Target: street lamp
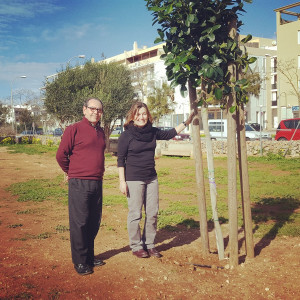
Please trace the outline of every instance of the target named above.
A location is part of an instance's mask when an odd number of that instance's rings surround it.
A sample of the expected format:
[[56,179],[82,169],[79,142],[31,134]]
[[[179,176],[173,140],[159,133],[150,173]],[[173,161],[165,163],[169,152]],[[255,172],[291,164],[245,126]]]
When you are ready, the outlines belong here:
[[77,55],[71,58],[67,61],[67,66],[68,66],[71,60],[75,58],[80,58],[84,59],[85,57],[85,55]]
[[15,118],[15,112],[13,106],[13,84],[15,80],[19,78],[23,78],[24,79],[28,77],[25,75],[21,75],[23,76],[18,76],[13,79],[10,84],[11,88],[11,102],[12,118],[12,130],[14,130]]
[[260,105],[260,156],[262,156],[262,105]]

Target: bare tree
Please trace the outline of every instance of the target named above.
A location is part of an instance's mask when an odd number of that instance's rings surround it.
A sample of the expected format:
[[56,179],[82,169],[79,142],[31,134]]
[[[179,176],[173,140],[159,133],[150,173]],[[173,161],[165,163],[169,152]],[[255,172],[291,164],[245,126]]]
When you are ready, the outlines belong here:
[[298,86],[299,80],[300,80],[297,65],[295,59],[290,59],[292,60],[282,61],[278,61],[277,66],[277,70],[282,74],[290,88],[289,93],[289,94],[294,96],[296,97],[298,101],[298,105],[300,105],[300,90]]

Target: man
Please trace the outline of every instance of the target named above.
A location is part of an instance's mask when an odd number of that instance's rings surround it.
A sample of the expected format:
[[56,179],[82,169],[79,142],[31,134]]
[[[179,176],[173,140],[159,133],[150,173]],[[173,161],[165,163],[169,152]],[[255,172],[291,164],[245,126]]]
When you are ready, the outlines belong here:
[[83,112],[84,116],[82,120],[67,127],[64,133],[56,155],[57,162],[66,174],[69,185],[69,219],[70,235],[72,259],[75,269],[79,275],[85,275],[93,273],[93,267],[105,264],[103,261],[94,257],[94,240],[98,232],[100,225],[102,213],[102,181],[104,170],[104,163],[105,137],[103,129],[100,126],[99,121],[103,112],[103,105],[100,99],[90,98],[85,101],[83,108]]

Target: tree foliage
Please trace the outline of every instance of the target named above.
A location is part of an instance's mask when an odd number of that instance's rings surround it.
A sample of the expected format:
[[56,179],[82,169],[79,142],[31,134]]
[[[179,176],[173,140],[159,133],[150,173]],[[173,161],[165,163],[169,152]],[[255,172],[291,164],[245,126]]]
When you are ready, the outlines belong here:
[[174,112],[174,90],[165,82],[164,81],[161,88],[155,88],[153,94],[150,95],[147,99],[147,101],[148,107],[154,120],[154,122],[158,122],[161,117],[169,114]]
[[125,66],[114,63],[95,63],[87,62],[82,68],[78,67],[74,68],[68,68],[59,72],[54,81],[45,83],[45,106],[48,112],[52,114],[59,119],[61,123],[79,121],[82,117],[82,113],[83,101],[89,97],[95,97],[102,100],[104,108],[103,120],[105,132],[107,137],[109,136],[116,120],[124,117],[129,109],[133,101],[133,89],[130,77],[130,72]]
[[[159,36],[155,42],[167,42],[163,48],[165,53],[161,56],[165,61],[168,79],[172,82],[172,86],[180,85],[182,93],[186,93],[186,87],[187,81],[190,81],[193,87],[199,87],[204,81],[207,101],[217,99],[221,104],[225,104],[225,96],[232,92],[233,89],[237,93],[239,102],[247,102],[248,98],[246,90],[248,83],[245,78],[238,79],[234,81],[230,80],[230,74],[228,71],[228,66],[233,64],[239,69],[247,70],[249,64],[255,61],[253,57],[249,58],[247,52],[241,49],[239,41],[229,36],[230,23],[235,22],[238,31],[243,22],[238,21],[238,14],[244,12],[243,6],[245,2],[251,3],[251,0],[224,0],[220,1],[210,0],[199,1],[179,0],[146,0],[148,9],[152,11],[153,19],[153,24],[158,23],[161,27],[158,31]],[[251,34],[240,42],[245,43],[251,39]]]
[[6,123],[7,115],[9,114],[9,110],[7,106],[4,106],[1,102],[0,104],[0,126],[4,125]]

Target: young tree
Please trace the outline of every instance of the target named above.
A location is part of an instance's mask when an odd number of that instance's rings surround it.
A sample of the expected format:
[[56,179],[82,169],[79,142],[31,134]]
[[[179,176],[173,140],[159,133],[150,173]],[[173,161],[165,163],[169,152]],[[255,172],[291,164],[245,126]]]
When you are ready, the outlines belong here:
[[68,68],[58,73],[57,78],[52,82],[45,82],[45,106],[48,112],[52,114],[59,119],[62,124],[71,122],[82,119],[82,108],[84,99],[91,97],[97,97],[103,101],[104,108],[103,121],[106,138],[107,148],[109,148],[109,136],[116,121],[124,117],[132,104],[134,95],[130,76],[130,72],[125,66],[114,63],[93,63],[87,62],[82,69],[78,67],[73,69]]
[[18,116],[19,121],[21,129],[21,130],[25,129],[31,129],[32,125],[34,121],[34,119],[31,113],[28,109],[20,109]]
[[149,96],[148,95],[147,102],[148,106],[155,123],[158,123],[159,119],[164,116],[174,112],[174,90],[165,82],[164,81],[161,88],[156,88],[154,89],[154,93]]
[[[235,113],[240,104],[249,101],[245,90],[248,85],[247,79],[238,78],[238,70],[246,69],[250,63],[255,61],[255,58],[249,58],[247,54],[240,49],[236,30],[243,24],[238,19],[238,14],[244,12],[243,8],[244,2],[251,2],[251,0],[225,0],[219,1],[211,0],[199,1],[177,0],[145,0],[149,10],[153,11],[154,23],[159,23],[162,29],[158,29],[159,38],[155,42],[166,42],[164,49],[165,54],[162,56],[165,60],[167,76],[173,86],[180,85],[182,93],[186,92],[188,83],[191,107],[195,110],[196,116],[193,122],[193,134],[196,165],[196,176],[197,184],[201,185],[198,196],[200,211],[205,209],[205,196],[203,192],[204,188],[201,147],[199,129],[199,119],[197,107],[205,101],[209,104],[215,97],[228,111],[228,123],[232,132],[230,140],[235,141],[235,127],[233,121],[235,117]],[[228,207],[230,211],[237,211],[236,202],[236,169],[232,168],[232,172],[228,178],[229,200],[233,203]],[[208,252],[207,234],[205,231],[206,215],[200,215],[200,226],[202,242],[204,251]],[[201,86],[205,91],[205,97],[201,97],[199,104],[196,94],[196,88]],[[235,244],[233,248],[237,249],[237,232],[230,237],[230,244]],[[236,250],[230,258],[233,266],[237,265],[238,259]],[[229,153],[235,155],[235,142],[229,143],[233,148],[229,149]],[[241,42],[245,43],[250,40],[252,36],[248,36]],[[233,217],[235,223],[237,218]]]

